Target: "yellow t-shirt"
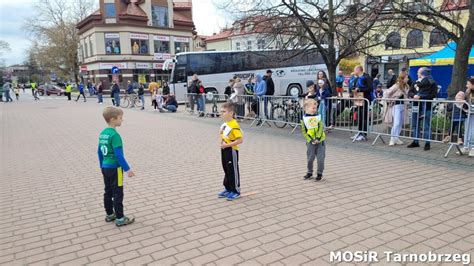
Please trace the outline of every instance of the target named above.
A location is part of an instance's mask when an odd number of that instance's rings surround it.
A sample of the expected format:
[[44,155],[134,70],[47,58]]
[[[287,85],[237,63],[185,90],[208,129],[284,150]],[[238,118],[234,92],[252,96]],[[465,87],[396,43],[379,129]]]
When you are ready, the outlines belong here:
[[[243,134],[241,130],[239,125],[235,119],[231,119],[233,120],[226,122],[221,125],[222,135],[221,133],[221,138],[225,143],[229,143],[243,137]],[[234,150],[238,150],[238,145],[236,145],[232,147]]]

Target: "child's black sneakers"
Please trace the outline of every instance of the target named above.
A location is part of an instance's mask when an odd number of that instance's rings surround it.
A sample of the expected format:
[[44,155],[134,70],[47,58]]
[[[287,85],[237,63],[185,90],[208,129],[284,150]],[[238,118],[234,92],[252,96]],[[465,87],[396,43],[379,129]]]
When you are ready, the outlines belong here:
[[324,181],[322,174],[317,174],[317,178],[316,176],[315,181]]
[[312,175],[313,174],[308,173],[304,176],[304,180],[306,180],[311,179]]

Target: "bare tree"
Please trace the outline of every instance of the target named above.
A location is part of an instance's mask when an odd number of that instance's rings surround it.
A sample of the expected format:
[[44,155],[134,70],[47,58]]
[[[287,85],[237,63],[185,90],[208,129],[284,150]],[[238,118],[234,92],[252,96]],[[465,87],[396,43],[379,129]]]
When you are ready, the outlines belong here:
[[277,48],[282,50],[295,49],[304,53],[317,51],[321,56],[327,66],[330,83],[335,84],[337,66],[342,59],[351,57],[360,53],[366,53],[367,49],[383,43],[384,39],[376,36],[374,32],[382,32],[392,24],[390,19],[381,19],[384,15],[384,6],[389,1],[360,1],[356,4],[351,4],[357,1],[339,0],[283,0],[277,1],[251,0],[234,0],[226,3],[222,8],[226,10],[238,10],[233,12],[236,17],[249,18],[254,23],[262,25],[262,37],[281,43]]
[[76,24],[92,12],[94,7],[96,6],[96,2],[92,0],[74,0],[70,1],[62,0],[45,0],[36,2],[35,7],[36,13],[29,20],[25,22],[24,28],[31,34],[32,44],[30,50],[41,69],[49,69],[61,76],[66,77],[75,77],[77,72],[78,65],[77,54],[77,48],[79,40]]
[[4,59],[3,57],[4,53],[11,51],[10,44],[8,42],[1,40],[0,41],[0,65],[4,65]]
[[[474,43],[474,5],[465,0],[463,1],[442,1],[441,5],[435,5],[430,1],[417,1],[416,5],[408,5],[402,1],[391,1],[391,11],[394,15],[394,19],[404,21],[407,25],[414,23],[423,25],[431,29],[436,28],[457,44],[452,74],[451,77],[451,82],[448,88],[448,93],[451,98],[459,91],[463,89],[468,73],[468,66],[469,54]],[[463,26],[463,12],[467,17],[467,23]]]

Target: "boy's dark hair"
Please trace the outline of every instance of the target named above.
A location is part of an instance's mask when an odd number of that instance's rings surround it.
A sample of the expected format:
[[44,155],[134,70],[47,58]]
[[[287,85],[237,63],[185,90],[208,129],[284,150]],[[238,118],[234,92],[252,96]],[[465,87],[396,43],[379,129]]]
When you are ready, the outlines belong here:
[[235,115],[235,107],[234,103],[228,102],[224,103],[221,107],[221,109],[225,109],[226,110],[234,113]]
[[103,116],[106,122],[109,123],[112,118],[117,118],[122,115],[123,115],[123,113],[122,109],[112,106],[108,106],[106,107],[105,107],[103,112]]

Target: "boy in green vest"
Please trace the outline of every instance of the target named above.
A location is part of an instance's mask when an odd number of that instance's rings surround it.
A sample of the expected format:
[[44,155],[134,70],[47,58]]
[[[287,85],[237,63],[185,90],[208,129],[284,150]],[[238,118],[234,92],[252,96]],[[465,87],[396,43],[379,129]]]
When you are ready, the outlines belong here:
[[305,180],[310,179],[313,174],[313,168],[314,160],[317,159],[317,175],[315,179],[317,182],[322,180],[323,176],[325,157],[326,141],[325,143],[326,136],[324,130],[323,124],[321,120],[321,115],[317,115],[318,103],[313,99],[307,99],[304,103],[304,109],[305,113],[301,122],[302,133],[306,140],[307,150],[307,173],[304,177]]
[[115,128],[121,126],[123,114],[122,110],[112,106],[107,106],[103,112],[103,116],[108,125],[100,134],[99,138],[98,153],[99,161],[104,180],[105,187],[104,200],[104,205],[106,212],[105,222],[111,222],[115,220],[116,226],[121,226],[133,223],[135,219],[124,216],[123,209],[123,172],[127,173],[128,177],[133,177],[135,174],[130,168],[124,157],[122,140]]

